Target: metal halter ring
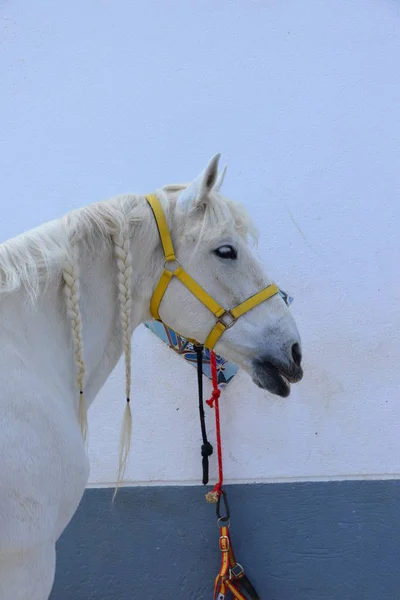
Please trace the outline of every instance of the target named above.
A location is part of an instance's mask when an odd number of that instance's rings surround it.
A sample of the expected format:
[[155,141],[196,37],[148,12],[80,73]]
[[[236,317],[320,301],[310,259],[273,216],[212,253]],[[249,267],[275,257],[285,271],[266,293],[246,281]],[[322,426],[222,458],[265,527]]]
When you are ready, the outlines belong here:
[[220,528],[223,526],[228,528],[229,530],[231,523],[230,518],[228,519],[225,518],[227,517],[221,517],[217,519],[217,527]]
[[[175,258],[174,260],[164,262],[164,269],[173,273],[174,272],[175,272],[177,268],[181,267],[181,264],[178,259]],[[174,265],[174,268],[169,268],[170,265]]]

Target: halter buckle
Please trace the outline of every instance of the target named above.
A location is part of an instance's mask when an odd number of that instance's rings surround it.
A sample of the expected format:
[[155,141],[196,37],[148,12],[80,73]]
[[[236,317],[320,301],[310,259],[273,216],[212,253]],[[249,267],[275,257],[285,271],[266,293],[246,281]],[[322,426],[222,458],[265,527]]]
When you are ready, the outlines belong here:
[[232,314],[229,310],[227,310],[218,318],[217,323],[220,323],[227,329],[231,328],[236,322],[238,320]]
[[229,537],[225,535],[221,535],[223,536],[220,536],[220,548],[221,552],[228,552],[230,548],[230,544]]
[[238,563],[236,563],[236,565],[234,567],[230,568],[230,577],[232,580],[232,577],[236,579],[237,579],[241,578],[244,574],[244,568]]

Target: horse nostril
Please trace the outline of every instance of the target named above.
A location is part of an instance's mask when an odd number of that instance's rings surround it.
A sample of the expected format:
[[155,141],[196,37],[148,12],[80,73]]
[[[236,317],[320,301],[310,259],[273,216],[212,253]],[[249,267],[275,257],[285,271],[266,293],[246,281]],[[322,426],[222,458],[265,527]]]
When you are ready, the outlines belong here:
[[302,356],[300,347],[298,343],[294,343],[292,347],[292,356],[296,366],[300,367]]

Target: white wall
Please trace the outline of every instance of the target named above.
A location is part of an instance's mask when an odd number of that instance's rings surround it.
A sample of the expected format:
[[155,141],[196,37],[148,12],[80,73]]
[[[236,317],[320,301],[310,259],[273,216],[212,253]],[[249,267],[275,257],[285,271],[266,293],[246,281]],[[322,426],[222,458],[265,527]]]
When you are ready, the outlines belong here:
[[[0,146],[2,189],[0,235],[1,241],[81,205],[125,191],[152,191],[157,185],[194,178],[214,152],[221,151],[229,169],[224,192],[248,205],[261,229],[260,253],[282,288],[295,294],[293,310],[303,336],[305,377],[285,401],[258,390],[244,373],[237,374],[222,400],[226,474],[229,480],[263,480],[293,478],[395,476],[400,473],[399,398],[400,370],[399,199],[400,5],[382,0],[336,0],[298,2],[146,0],[142,2],[95,0],[60,2],[19,0],[2,3],[0,18],[1,127]],[[200,432],[195,395],[195,371],[143,327],[134,334],[134,441],[128,476],[132,482],[200,482]],[[120,364],[90,411],[91,484],[115,482],[119,426],[124,407],[123,374]]]

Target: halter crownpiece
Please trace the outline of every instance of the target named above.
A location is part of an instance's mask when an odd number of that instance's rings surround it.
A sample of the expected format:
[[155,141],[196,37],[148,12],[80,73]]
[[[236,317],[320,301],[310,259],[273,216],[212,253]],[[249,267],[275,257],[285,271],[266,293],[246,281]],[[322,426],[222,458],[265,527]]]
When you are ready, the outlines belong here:
[[[212,350],[224,332],[235,324],[238,318],[268,299],[279,293],[279,288],[273,283],[230,310],[221,307],[182,267],[176,257],[165,214],[157,195],[151,194],[145,197],[151,208],[157,225],[165,259],[164,270],[156,287],[150,302],[150,311],[153,318],[157,321],[162,321],[159,314],[160,305],[170,282],[174,276],[205,306],[210,310],[216,318],[216,323],[209,334],[203,345],[210,350]],[[195,342],[197,340],[189,340]]]

